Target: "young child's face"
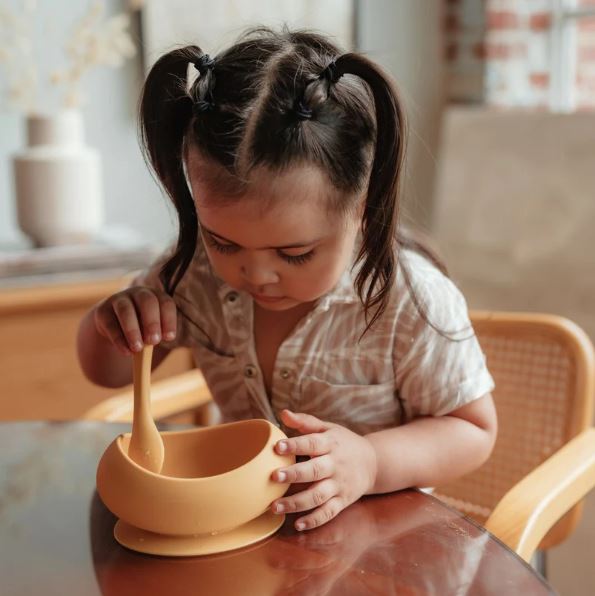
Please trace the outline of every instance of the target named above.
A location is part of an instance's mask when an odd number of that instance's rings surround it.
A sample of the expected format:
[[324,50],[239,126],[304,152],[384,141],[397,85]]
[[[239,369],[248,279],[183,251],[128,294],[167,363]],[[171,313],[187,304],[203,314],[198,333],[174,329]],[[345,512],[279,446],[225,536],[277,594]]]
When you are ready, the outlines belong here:
[[217,275],[233,288],[250,293],[262,308],[278,311],[288,310],[300,304],[312,302],[332,289],[352,260],[355,242],[360,223],[356,215],[334,216],[326,210],[327,200],[325,194],[332,191],[328,182],[317,169],[310,167],[297,167],[281,175],[262,174],[241,198],[231,202],[223,200],[197,176],[193,176],[190,164],[189,177],[208,257]]

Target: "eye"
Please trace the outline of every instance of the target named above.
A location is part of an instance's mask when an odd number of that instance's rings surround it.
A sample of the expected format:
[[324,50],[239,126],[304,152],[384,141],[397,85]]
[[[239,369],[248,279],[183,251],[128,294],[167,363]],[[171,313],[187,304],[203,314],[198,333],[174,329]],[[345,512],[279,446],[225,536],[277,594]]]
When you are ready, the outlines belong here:
[[223,254],[232,254],[238,251],[239,249],[238,245],[229,244],[224,244],[215,240],[216,239],[207,233],[205,236],[209,245],[213,247],[217,251]]
[[315,253],[314,249],[309,251],[309,252],[298,255],[289,255],[278,250],[278,254],[282,259],[291,264],[300,265],[304,264],[312,259]]

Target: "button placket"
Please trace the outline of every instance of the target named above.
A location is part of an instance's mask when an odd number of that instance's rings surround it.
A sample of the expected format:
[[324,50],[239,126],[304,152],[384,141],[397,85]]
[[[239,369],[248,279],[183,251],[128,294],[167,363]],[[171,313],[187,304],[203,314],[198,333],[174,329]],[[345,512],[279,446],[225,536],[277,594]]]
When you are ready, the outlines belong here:
[[296,376],[296,372],[294,368],[294,362],[299,353],[296,349],[300,342],[292,337],[283,342],[279,348],[273,373],[272,404],[275,411],[280,411],[286,408],[291,408],[292,402],[292,394],[294,390],[295,383],[293,382]]
[[251,379],[256,377],[258,372],[256,366],[255,366],[251,364],[247,364],[244,368],[244,376]]
[[250,334],[248,328],[245,324],[246,320],[246,305],[239,292],[229,289],[226,291],[221,290],[219,295],[221,300],[221,304],[223,316],[228,333],[233,342],[236,353],[240,353],[244,349],[243,345],[249,337]]

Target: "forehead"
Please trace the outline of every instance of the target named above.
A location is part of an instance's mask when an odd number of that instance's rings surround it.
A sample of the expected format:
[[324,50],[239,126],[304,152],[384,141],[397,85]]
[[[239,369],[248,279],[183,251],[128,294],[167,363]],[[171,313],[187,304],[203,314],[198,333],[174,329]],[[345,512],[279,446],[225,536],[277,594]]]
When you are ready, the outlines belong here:
[[265,167],[258,167],[251,169],[248,180],[242,181],[233,176],[222,167],[204,158],[196,151],[190,150],[187,155],[187,172],[195,202],[200,206],[220,206],[230,203],[236,204],[245,200],[258,199],[265,211],[273,209],[287,201],[296,202],[316,203],[324,208],[340,204],[341,192],[332,185],[324,172],[315,166],[307,164],[297,164],[280,171],[274,171]]
[[200,221],[205,227],[219,235],[242,246],[256,248],[267,245],[284,245],[303,243],[329,235],[345,221],[344,217],[331,208],[340,198],[339,192],[332,186],[324,173],[316,167],[307,165],[297,165],[282,172],[274,172],[264,168],[254,169],[248,182],[242,187],[227,180],[221,170],[217,171],[195,154],[188,159],[188,176]]

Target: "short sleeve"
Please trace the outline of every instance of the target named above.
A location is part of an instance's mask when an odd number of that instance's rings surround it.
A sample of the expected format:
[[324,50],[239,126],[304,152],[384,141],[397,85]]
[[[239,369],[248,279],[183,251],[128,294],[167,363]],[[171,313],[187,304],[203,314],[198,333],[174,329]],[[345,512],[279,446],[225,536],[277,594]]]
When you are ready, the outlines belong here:
[[[408,419],[426,415],[437,416],[444,415],[467,404],[493,390],[494,383],[486,365],[486,360],[471,324],[465,299],[453,282],[420,256],[414,256],[408,266],[415,296],[409,292],[398,317],[396,333],[395,366],[398,391]],[[425,314],[426,321],[420,310]]]

